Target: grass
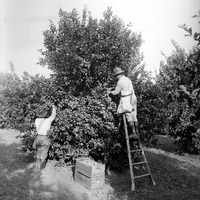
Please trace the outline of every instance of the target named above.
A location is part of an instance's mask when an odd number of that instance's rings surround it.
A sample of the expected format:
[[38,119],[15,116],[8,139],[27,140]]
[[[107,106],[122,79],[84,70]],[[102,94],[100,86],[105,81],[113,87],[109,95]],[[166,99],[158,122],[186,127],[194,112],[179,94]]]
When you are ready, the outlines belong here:
[[[3,132],[3,139],[1,138],[2,134],[2,130],[0,133],[0,162],[1,160],[0,167],[0,200],[42,200],[47,199],[52,200],[57,199],[62,200],[66,199],[75,200],[75,199],[71,194],[71,198],[67,198],[65,194],[59,194],[52,190],[51,185],[46,185],[42,184],[42,174],[34,171],[33,162],[34,164],[34,159],[33,155],[29,154],[23,154],[19,152],[19,143],[15,138],[16,134],[11,131],[11,135],[8,129],[7,131]],[[14,136],[11,136],[12,132]]]
[[129,173],[125,175],[116,175],[116,177],[112,176],[108,180],[113,188],[115,188],[116,193],[118,199],[143,200],[192,200],[200,200],[200,157],[186,154],[184,155],[180,155],[176,154],[178,147],[174,145],[174,141],[170,139],[165,136],[158,136],[159,142],[160,145],[157,145],[156,148],[146,148],[145,152],[152,175],[156,183],[155,187],[151,184],[148,178],[143,178],[135,181],[136,185],[136,192],[127,192],[127,190],[130,190],[131,183],[130,182]]
[[[52,181],[47,184],[43,184],[42,174],[35,172],[32,164],[34,160],[33,155],[24,154],[20,154],[18,148],[19,144],[16,140],[10,141],[15,138],[14,133],[4,132],[0,130],[0,194],[0,200],[42,200],[46,199],[51,200],[60,200],[64,199],[75,200],[187,200],[200,200],[200,160],[199,156],[182,155],[178,155],[175,153],[177,149],[168,138],[160,137],[160,145],[154,148],[147,148],[145,152],[150,168],[151,172],[156,183],[156,186],[152,186],[147,177],[136,181],[136,192],[130,192],[130,176],[128,172],[124,174],[120,174],[116,172],[112,172],[111,176],[106,176],[106,181],[105,188],[93,191],[88,191],[77,183],[73,183],[72,179],[70,179],[67,171],[62,171],[61,176],[56,178],[60,179],[64,176],[63,184],[57,185],[56,191]],[[46,178],[56,179],[50,170]]]

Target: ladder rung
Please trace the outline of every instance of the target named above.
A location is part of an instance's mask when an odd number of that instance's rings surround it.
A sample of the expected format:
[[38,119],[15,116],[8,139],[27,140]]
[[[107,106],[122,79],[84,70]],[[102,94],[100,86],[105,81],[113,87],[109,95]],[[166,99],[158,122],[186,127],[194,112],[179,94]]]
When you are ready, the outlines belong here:
[[144,151],[143,149],[139,149],[135,150],[131,150],[131,152],[135,152]]
[[138,165],[146,163],[147,165],[147,162],[145,161],[141,161],[143,162],[132,163],[132,165]]
[[134,179],[139,178],[141,178],[147,176],[151,176],[151,174],[142,174],[144,175],[135,176]]
[[[155,183],[150,172],[150,171],[147,160],[145,154],[145,152],[142,146],[142,144],[139,138],[137,139],[139,140],[132,141],[131,137],[130,139],[129,137],[126,120],[126,117],[124,113],[122,119],[124,123],[124,127],[126,139],[127,149],[128,154],[129,164],[131,179],[132,187],[131,185],[131,190],[134,191],[135,189],[135,183],[134,179],[140,178],[148,176],[150,176],[151,180],[154,186],[155,184]],[[144,158],[142,160],[144,161],[139,160],[139,162],[134,162],[133,161],[131,153],[135,154],[133,153],[136,152],[142,152],[138,154],[142,154],[143,155],[138,155],[139,158]],[[134,169],[139,168],[141,167],[142,168],[142,172],[145,172],[140,175],[134,176]],[[119,133],[121,123],[121,119],[118,127],[118,131]],[[142,166],[137,167],[137,165],[141,165]],[[141,164],[146,164],[144,165]],[[134,160],[136,161],[136,159]],[[137,156],[137,153],[136,154]],[[141,173],[141,170],[140,171]]]

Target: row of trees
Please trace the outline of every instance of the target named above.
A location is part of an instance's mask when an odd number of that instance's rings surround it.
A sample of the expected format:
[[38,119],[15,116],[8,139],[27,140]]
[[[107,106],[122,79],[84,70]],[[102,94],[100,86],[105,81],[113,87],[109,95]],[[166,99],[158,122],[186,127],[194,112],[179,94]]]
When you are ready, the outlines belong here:
[[[146,72],[141,62],[143,57],[139,50],[142,44],[141,35],[131,31],[131,25],[125,25],[121,19],[114,15],[109,7],[105,12],[101,20],[94,19],[85,9],[80,17],[76,10],[68,13],[60,10],[58,26],[51,22],[49,29],[44,32],[44,44],[45,50],[41,50],[40,64],[49,68],[53,73],[49,79],[38,75],[32,76],[25,72],[20,78],[13,71],[8,74],[0,74],[1,105],[0,128],[14,128],[23,133],[21,137],[25,150],[30,149],[35,131],[34,123],[36,110],[39,106],[45,104],[48,108],[52,102],[58,106],[58,112],[48,136],[54,141],[50,153],[51,157],[71,164],[78,155],[89,155],[97,160],[108,161],[112,158],[112,164],[119,169],[127,163],[123,133],[116,135],[116,130],[118,119],[116,112],[116,99],[112,99],[107,95],[106,88],[115,86],[115,80],[112,74],[114,67],[118,66],[125,70],[133,81],[138,99],[138,117],[140,125],[140,133],[142,140],[149,145],[154,134],[169,134],[175,137],[180,137],[179,142],[185,150],[196,153],[200,151],[199,138],[199,98],[198,94],[199,82],[199,50],[198,46],[188,55],[175,43],[175,51],[166,60],[166,64],[161,64],[160,71],[154,81],[150,73]],[[185,25],[183,28],[199,41],[199,33],[193,33]]]
[[[185,25],[181,26],[186,32],[188,37],[192,37],[197,44],[188,54],[177,44],[173,42],[175,49],[169,57],[166,57],[166,64],[161,64],[160,68],[160,72],[157,77],[157,81],[156,85],[162,89],[162,93],[166,116],[166,129],[167,133],[174,137],[179,139],[178,142],[181,148],[185,151],[192,153],[200,153],[200,78],[200,47],[199,49],[200,41],[200,32],[193,32],[191,28]],[[194,15],[199,21],[200,15]]]

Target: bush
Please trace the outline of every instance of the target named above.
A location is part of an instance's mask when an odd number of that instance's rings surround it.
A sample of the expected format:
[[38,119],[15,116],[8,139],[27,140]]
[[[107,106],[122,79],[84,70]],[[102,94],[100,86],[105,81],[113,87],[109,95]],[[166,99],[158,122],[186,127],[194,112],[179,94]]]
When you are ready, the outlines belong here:
[[58,107],[59,107],[57,116],[49,135],[53,142],[52,149],[50,156],[56,158],[66,160],[66,158],[72,159],[78,155],[87,155],[92,154],[94,158],[94,156],[98,157],[98,150],[101,148],[103,154],[102,158],[107,154],[109,154],[109,150],[110,149],[106,150],[110,144],[107,144],[107,141],[116,131],[115,121],[114,116],[116,111],[116,107],[114,103],[110,99],[107,95],[105,88],[99,87],[93,90],[91,95],[80,97],[75,97],[71,95],[67,96],[59,102]]

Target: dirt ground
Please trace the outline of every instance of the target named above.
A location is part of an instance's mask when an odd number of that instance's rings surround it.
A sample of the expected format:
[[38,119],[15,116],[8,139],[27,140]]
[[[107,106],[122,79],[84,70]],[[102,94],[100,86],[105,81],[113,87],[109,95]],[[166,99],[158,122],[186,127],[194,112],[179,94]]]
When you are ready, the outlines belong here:
[[71,167],[56,167],[56,162],[52,161],[47,163],[46,169],[42,172],[38,172],[34,171],[34,160],[32,155],[20,153],[19,149],[20,145],[20,140],[15,138],[19,133],[13,130],[0,130],[0,200],[42,200],[46,199],[51,200],[132,200],[200,200],[200,156],[183,155],[179,155],[176,153],[177,147],[174,145],[172,140],[165,136],[156,136],[160,143],[161,144],[154,148],[147,148],[145,152],[151,172],[156,183],[155,187],[149,182],[148,178],[142,178],[136,182],[136,191],[132,192],[130,189],[131,185],[129,172],[121,174],[111,171],[111,175],[106,176],[104,188],[96,190],[89,190],[73,180],[73,171]]

